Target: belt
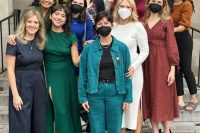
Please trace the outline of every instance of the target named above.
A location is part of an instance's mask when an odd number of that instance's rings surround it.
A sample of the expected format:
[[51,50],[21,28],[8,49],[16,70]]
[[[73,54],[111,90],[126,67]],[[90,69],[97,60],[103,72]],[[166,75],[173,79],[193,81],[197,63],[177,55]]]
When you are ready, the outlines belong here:
[[114,81],[114,79],[100,79],[98,80],[104,83],[113,83]]

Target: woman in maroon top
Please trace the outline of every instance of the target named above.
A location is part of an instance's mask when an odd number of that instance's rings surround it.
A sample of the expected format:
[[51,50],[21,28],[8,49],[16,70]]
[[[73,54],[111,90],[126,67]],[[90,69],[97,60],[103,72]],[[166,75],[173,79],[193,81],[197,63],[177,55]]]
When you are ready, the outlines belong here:
[[145,60],[144,65],[144,76],[143,101],[142,100],[143,108],[143,115],[144,119],[150,119],[153,129],[154,133],[158,133],[158,122],[162,122],[164,133],[169,133],[170,125],[170,121],[179,116],[177,96],[176,95],[175,73],[175,67],[179,62],[179,58],[178,51],[173,29],[173,22],[169,15],[169,10],[167,0],[147,0],[147,5],[148,7],[144,22],[148,37],[149,45],[149,57]]

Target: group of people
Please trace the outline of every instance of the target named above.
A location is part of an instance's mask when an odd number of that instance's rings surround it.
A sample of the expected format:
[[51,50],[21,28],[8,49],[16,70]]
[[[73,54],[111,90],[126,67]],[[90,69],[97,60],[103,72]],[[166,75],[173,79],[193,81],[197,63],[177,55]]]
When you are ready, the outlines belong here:
[[[171,6],[168,5],[169,0],[146,0],[146,12],[137,9],[138,0],[115,0],[105,2],[96,0],[69,0],[64,5],[56,4],[56,0],[41,0],[38,7],[32,6],[26,9],[22,15],[21,21],[14,35],[8,36],[8,43],[6,52],[8,77],[10,87],[9,104],[9,133],[82,133],[79,108],[80,104],[88,113],[90,127],[92,133],[103,133],[107,130],[110,133],[125,133],[127,128],[132,130],[136,133],[140,133],[143,119],[150,119],[154,133],[159,133],[159,121],[163,125],[164,133],[170,133],[170,122],[179,117],[179,109],[190,111],[194,110],[198,101],[195,95],[197,92],[194,76],[191,70],[192,46],[193,46],[192,39],[188,31],[191,22],[191,18],[194,8],[191,0],[173,0]],[[183,74],[185,78],[191,95],[189,104],[185,105],[183,99]],[[138,11],[140,11],[140,16],[138,16]]]

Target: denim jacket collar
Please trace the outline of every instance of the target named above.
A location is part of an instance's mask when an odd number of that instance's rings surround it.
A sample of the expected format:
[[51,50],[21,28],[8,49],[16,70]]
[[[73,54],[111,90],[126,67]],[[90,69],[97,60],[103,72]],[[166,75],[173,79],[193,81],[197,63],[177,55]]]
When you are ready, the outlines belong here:
[[[94,47],[94,51],[98,51],[103,49],[102,48],[100,42],[100,36],[97,36],[96,40],[94,41],[97,41],[93,44],[96,45]],[[116,44],[115,41],[116,41],[115,37],[112,36],[113,42],[112,40],[112,45],[111,50],[112,50],[118,53],[119,52],[119,48]]]

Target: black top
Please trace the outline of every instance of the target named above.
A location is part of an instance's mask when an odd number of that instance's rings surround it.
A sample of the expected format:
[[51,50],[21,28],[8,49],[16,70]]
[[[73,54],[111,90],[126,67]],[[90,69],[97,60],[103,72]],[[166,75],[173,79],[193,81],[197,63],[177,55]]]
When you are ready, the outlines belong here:
[[112,42],[110,45],[106,45],[102,46],[103,52],[100,63],[99,78],[99,80],[114,80],[115,78],[115,72],[114,65],[111,54],[110,49],[112,46]]
[[36,45],[36,41],[34,40],[28,42],[28,44],[23,44],[16,39],[16,45],[13,45],[7,44],[6,54],[16,56],[15,66],[15,70],[35,70],[40,69],[41,66],[43,61],[43,56],[42,51],[40,51]]

